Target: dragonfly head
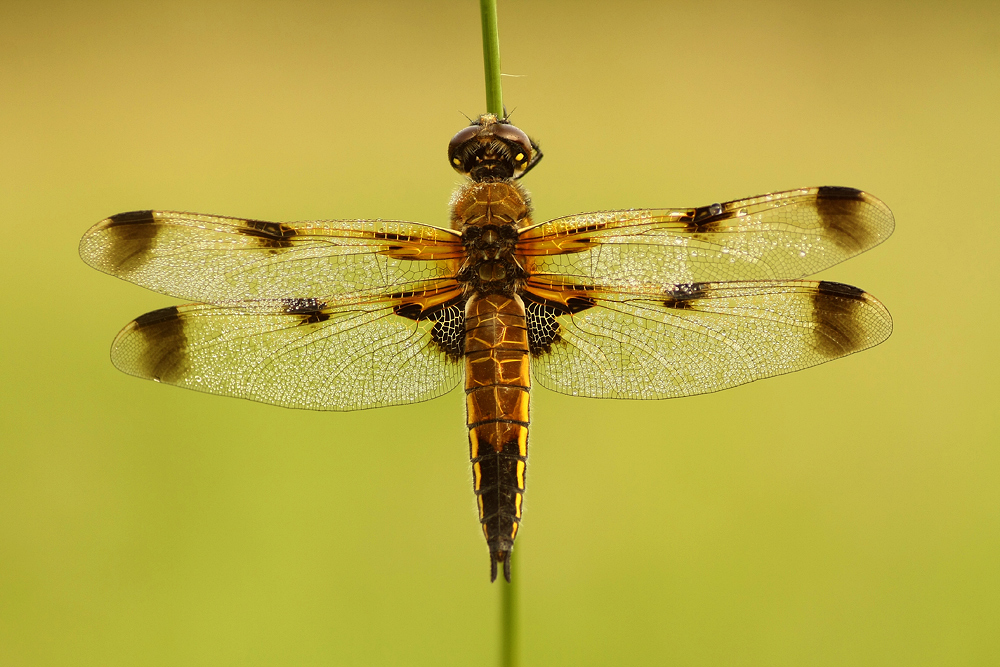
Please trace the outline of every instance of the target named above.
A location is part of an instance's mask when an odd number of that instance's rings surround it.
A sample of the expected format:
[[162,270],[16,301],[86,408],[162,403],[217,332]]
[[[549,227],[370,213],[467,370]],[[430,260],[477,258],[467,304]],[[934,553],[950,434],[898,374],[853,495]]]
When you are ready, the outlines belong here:
[[537,145],[522,131],[504,119],[498,119],[494,114],[483,114],[469,126],[457,133],[450,142],[448,149],[449,162],[455,170],[477,182],[500,181],[520,178],[543,157]]

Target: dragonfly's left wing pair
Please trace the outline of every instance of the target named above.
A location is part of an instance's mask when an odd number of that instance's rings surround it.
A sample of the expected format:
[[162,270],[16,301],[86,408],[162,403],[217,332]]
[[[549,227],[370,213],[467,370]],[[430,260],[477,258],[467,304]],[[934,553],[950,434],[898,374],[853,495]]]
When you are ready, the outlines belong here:
[[458,351],[462,312],[452,304],[462,293],[454,277],[463,254],[460,234],[416,223],[374,220],[314,221],[283,224],[176,212],[142,211],[107,218],[86,233],[79,248],[84,261],[96,268],[167,295],[204,302],[150,312],[127,325],[113,342],[112,360],[123,372],[188,388],[296,408],[350,410],[416,402],[439,396],[456,386],[462,377]]

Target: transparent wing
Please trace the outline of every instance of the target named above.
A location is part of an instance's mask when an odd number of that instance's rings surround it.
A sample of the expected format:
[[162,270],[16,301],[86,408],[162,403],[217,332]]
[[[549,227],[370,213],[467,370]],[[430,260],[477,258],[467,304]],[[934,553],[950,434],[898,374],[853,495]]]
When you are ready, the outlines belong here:
[[580,284],[618,286],[736,280],[788,280],[810,275],[874,247],[890,236],[894,225],[892,213],[880,200],[858,189],[829,186],[788,191],[690,209],[642,209],[581,214],[557,219],[522,230],[517,248],[531,274],[558,275],[576,278]]
[[[888,311],[874,297],[854,287],[825,281],[767,282],[697,283],[631,292],[580,291],[559,303],[541,299],[529,289],[528,317],[529,335],[536,356],[532,361],[533,377],[544,387],[565,394],[603,398],[662,399],[711,392],[768,377],[800,370],[877,345],[889,336],[893,325]],[[552,294],[551,286],[537,293]]]
[[352,410],[417,402],[440,396],[456,386],[461,376],[460,356],[448,350],[449,335],[453,344],[456,330],[465,331],[460,309],[454,306],[441,310],[432,318],[420,318],[411,307],[380,301],[368,303],[338,303],[309,299],[289,299],[222,305],[195,304],[158,310],[137,318],[120,332],[112,346],[112,362],[121,370],[132,375],[205,392],[248,399],[288,407],[321,410]]
[[414,223],[374,220],[315,221],[280,223],[167,211],[141,211],[113,216],[92,227],[80,242],[80,256],[94,268],[174,297],[214,303],[253,299],[324,298],[346,294],[386,294],[421,290],[437,279],[454,276],[462,251],[461,235],[449,230]]

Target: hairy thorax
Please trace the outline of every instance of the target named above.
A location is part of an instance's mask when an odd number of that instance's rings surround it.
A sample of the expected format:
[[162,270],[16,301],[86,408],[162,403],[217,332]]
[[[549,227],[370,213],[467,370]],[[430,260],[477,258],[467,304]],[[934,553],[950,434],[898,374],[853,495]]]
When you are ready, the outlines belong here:
[[515,181],[471,182],[458,189],[451,199],[451,227],[462,232],[466,256],[458,277],[467,294],[514,294],[522,287],[527,274],[514,255],[519,229],[531,225],[531,207],[527,192]]

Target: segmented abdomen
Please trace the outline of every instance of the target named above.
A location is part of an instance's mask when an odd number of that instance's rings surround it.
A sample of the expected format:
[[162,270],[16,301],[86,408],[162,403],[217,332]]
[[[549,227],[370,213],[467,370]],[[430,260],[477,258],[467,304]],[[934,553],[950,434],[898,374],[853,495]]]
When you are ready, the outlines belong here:
[[491,553],[491,578],[495,580],[498,562],[504,563],[505,579],[510,580],[509,557],[521,517],[525,475],[529,418],[529,353],[524,304],[519,296],[492,295],[475,295],[467,302],[465,354],[466,368],[467,417],[474,482],[481,524]]

